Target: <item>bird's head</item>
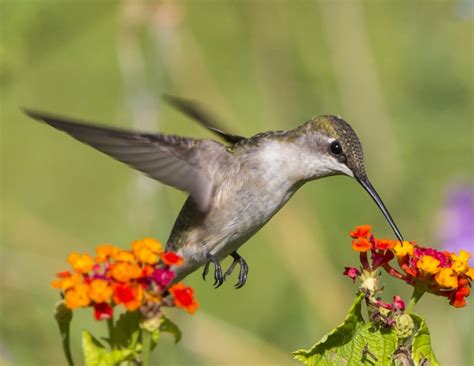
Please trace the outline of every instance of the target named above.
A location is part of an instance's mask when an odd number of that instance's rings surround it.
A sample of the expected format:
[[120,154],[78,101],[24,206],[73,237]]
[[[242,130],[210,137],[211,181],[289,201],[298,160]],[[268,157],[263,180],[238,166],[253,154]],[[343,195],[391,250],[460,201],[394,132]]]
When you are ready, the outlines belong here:
[[383,202],[370,182],[365,171],[364,160],[362,146],[358,137],[350,125],[340,117],[329,115],[325,115],[314,118],[301,127],[305,131],[306,141],[310,148],[316,150],[319,158],[323,161],[325,171],[319,176],[341,174],[349,176],[356,179],[369,194],[383,213],[399,240],[403,240],[402,236],[395,224]]

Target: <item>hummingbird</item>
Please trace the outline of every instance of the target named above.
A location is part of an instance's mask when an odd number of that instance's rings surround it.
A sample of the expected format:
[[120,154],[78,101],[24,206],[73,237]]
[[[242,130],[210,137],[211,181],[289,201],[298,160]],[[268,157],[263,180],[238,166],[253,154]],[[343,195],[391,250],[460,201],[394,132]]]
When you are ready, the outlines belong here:
[[[174,283],[203,266],[202,277],[206,280],[211,263],[214,267],[214,288],[221,286],[239,264],[240,269],[235,287],[240,288],[247,282],[249,267],[247,263],[238,253],[238,249],[268,222],[305,182],[336,175],[344,175],[354,179],[366,190],[383,214],[399,240],[404,240],[389,212],[366,174],[361,143],[351,126],[339,116],[329,115],[318,116],[291,130],[263,132],[248,138],[224,132],[214,118],[196,102],[172,96],[164,95],[167,102],[223,139],[225,143],[210,139],[201,139],[156,133],[140,132],[108,127],[31,110],[23,110],[32,118],[45,123],[137,170],[160,182],[186,192],[188,196],[175,222],[165,248],[175,251],[184,258],[184,263],[178,267],[172,268],[176,275]],[[231,265],[224,272],[220,262],[230,255],[233,259]]]

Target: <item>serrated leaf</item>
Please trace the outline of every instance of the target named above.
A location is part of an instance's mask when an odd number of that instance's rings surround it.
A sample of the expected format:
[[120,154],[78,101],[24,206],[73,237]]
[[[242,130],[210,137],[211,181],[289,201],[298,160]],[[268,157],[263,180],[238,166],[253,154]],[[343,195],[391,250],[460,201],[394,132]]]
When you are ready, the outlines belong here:
[[128,349],[108,351],[96,338],[91,335],[88,331],[84,330],[82,333],[82,347],[84,356],[84,360],[85,366],[110,366],[117,365],[124,361],[128,360],[133,353]]
[[[318,354],[321,349],[321,346],[327,345],[331,343],[337,344],[343,342],[344,342],[344,333],[348,333],[352,338],[352,332],[355,331],[357,324],[360,320],[361,316],[361,302],[363,298],[363,294],[360,294],[355,300],[350,309],[343,323],[338,326],[334,330],[327,334],[309,350],[298,350],[292,353],[292,356],[296,359],[304,363],[314,355]],[[342,336],[342,339],[339,338]]]
[[392,355],[397,346],[397,336],[392,330],[384,331],[377,329],[370,323],[364,323],[361,313],[361,304],[364,294],[360,294],[355,300],[350,309],[343,323],[325,336],[309,350],[301,350],[297,351],[292,354],[294,358],[308,365],[314,366],[347,365],[359,366],[360,365],[391,365]]
[[175,340],[175,343],[177,343],[181,340],[182,336],[182,333],[178,326],[168,318],[164,316],[162,317],[163,321],[160,325],[159,329],[161,332],[165,332],[169,333],[173,335]]
[[414,335],[412,345],[412,360],[416,366],[422,366],[426,365],[433,366],[438,366],[440,365],[435,356],[431,346],[431,339],[429,330],[424,319],[416,314],[410,314],[416,325],[418,329]]

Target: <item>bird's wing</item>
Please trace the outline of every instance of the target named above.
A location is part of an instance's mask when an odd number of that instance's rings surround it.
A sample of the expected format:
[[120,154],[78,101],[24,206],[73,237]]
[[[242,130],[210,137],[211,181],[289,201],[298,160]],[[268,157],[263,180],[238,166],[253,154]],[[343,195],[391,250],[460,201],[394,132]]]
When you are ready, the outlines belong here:
[[184,114],[200,123],[204,127],[213,132],[222,138],[226,141],[233,144],[246,139],[247,138],[237,135],[233,135],[223,131],[218,125],[214,118],[199,105],[196,102],[188,100],[165,94],[164,93],[163,97],[168,103]]
[[230,159],[230,155],[222,144],[212,140],[203,140],[167,135],[136,132],[120,129],[99,126],[61,117],[53,116],[30,110],[24,110],[30,117],[44,122],[61,131],[130,166],[163,183],[188,192],[201,211],[207,211],[214,189],[213,174],[219,163]]

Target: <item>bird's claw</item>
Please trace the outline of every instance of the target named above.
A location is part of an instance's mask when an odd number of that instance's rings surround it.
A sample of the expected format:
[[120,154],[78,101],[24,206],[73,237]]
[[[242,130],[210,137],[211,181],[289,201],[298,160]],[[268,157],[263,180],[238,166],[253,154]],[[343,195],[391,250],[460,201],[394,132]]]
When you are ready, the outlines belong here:
[[235,252],[231,254],[234,259],[233,262],[224,274],[224,280],[226,280],[228,276],[230,276],[234,269],[238,262],[240,268],[238,279],[238,282],[233,286],[237,289],[238,289],[244,286],[247,280],[249,268],[247,263],[246,262],[243,257],[242,257],[237,253]]
[[215,268],[214,275],[214,285],[213,283],[214,288],[218,288],[219,287],[224,283],[225,277],[222,272],[222,269],[220,264],[218,260],[213,255],[209,254],[207,256],[207,260],[202,274],[202,278],[205,280],[208,273],[210,264],[213,263]]

